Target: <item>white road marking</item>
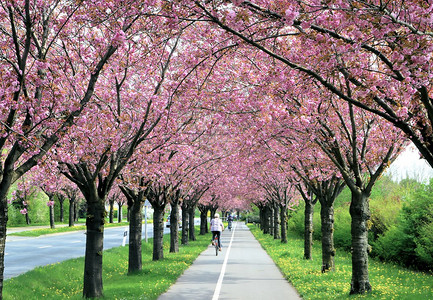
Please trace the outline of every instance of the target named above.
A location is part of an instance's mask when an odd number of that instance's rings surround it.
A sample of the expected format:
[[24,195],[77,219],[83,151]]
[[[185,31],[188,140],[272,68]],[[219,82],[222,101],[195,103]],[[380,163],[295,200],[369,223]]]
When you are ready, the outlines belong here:
[[46,246],[37,247],[40,249],[54,247],[51,245],[48,245]]
[[232,244],[237,223],[236,223],[234,227],[233,228],[232,234],[228,248],[226,254],[223,264],[218,281],[213,295],[212,300],[218,300],[221,289],[222,284],[225,272],[230,251]]

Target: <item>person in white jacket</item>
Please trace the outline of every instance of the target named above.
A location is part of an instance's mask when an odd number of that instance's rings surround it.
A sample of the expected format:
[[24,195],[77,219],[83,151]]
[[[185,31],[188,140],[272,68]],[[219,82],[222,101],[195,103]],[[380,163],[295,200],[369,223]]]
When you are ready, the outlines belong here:
[[212,233],[212,241],[217,235],[218,239],[218,243],[219,251],[221,251],[221,241],[220,239],[221,233],[224,229],[224,226],[222,221],[219,217],[219,215],[220,214],[216,213],[210,223],[210,229]]

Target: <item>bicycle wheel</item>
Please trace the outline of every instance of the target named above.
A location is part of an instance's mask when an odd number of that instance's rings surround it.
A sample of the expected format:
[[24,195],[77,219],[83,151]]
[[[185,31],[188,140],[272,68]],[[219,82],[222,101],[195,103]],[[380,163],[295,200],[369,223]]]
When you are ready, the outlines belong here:
[[218,244],[218,238],[215,238],[215,246],[216,256],[218,256],[219,249]]

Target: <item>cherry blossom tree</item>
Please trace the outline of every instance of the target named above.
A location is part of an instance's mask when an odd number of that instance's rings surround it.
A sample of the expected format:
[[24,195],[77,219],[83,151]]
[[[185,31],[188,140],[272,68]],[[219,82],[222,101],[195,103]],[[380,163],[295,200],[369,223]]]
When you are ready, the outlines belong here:
[[[433,161],[430,146],[432,137],[431,132],[431,71],[428,67],[433,45],[431,41],[431,6],[426,3],[417,1],[399,1],[390,3],[357,1],[346,2],[336,1],[324,3],[312,0],[307,2],[291,1],[233,1],[233,5],[225,5],[223,1],[210,5],[195,1],[185,2],[178,12],[184,14],[194,6],[197,18],[209,20],[230,34],[239,45],[242,41],[283,63],[295,71],[306,74],[338,97],[385,119],[404,132],[419,150],[422,156],[432,165]],[[347,83],[335,79],[336,75],[346,79]]]
[[121,192],[118,188],[118,186],[114,186],[111,190],[107,198],[108,198],[107,200],[109,207],[109,214],[108,212],[109,218],[109,223],[114,223],[114,203],[118,201],[121,196]]
[[[102,297],[102,259],[105,206],[105,200],[117,178],[133,155],[138,145],[146,140],[160,121],[165,113],[167,95],[161,95],[160,92],[170,60],[176,47],[176,41],[166,52],[165,48],[171,36],[164,37],[165,41],[155,44],[156,55],[145,57],[148,53],[148,45],[144,42],[149,40],[144,36],[143,26],[153,26],[144,19],[139,21],[126,17],[126,22],[136,22],[137,29],[122,46],[122,51],[114,58],[119,65],[113,66],[112,73],[104,77],[104,89],[95,91],[95,101],[88,105],[93,111],[81,116],[75,131],[63,143],[57,150],[57,154],[63,174],[78,186],[87,201],[86,236],[86,253],[83,295],[87,297]],[[144,80],[151,80],[156,70],[160,71],[153,85],[147,84]],[[153,68],[159,59],[166,60],[161,69]],[[144,73],[144,67],[149,69],[149,73]],[[82,134],[86,134],[86,139],[82,139]],[[141,104],[140,110],[134,108]],[[136,44],[135,39],[142,42]],[[106,137],[101,141],[100,136]],[[140,69],[143,73],[136,73]]]
[[[99,77],[104,67],[119,47],[119,40],[129,28],[131,22],[125,22],[124,26],[119,26],[117,21],[119,17],[112,8],[117,5],[117,1],[110,1],[109,5],[87,1],[10,1],[6,0],[0,3],[0,25],[1,29],[0,40],[1,47],[0,63],[2,68],[0,93],[1,101],[1,132],[0,145],[2,156],[2,168],[0,186],[0,274],[4,269],[4,248],[6,233],[7,211],[6,196],[11,184],[37,164],[46,154],[65,134],[74,123],[75,118],[81,114],[92,97]],[[131,3],[126,10],[130,20],[141,14],[140,7],[144,2],[136,1],[141,4],[136,6]],[[76,60],[86,61],[84,68],[76,68]],[[0,292],[4,282],[0,279]]]

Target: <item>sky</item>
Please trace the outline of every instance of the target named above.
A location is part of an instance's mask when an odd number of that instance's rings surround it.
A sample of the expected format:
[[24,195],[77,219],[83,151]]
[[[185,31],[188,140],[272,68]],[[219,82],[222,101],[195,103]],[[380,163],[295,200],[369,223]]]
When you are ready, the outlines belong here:
[[398,182],[403,179],[407,178],[407,177],[415,179],[420,182],[427,183],[429,179],[433,177],[433,170],[425,160],[420,158],[419,152],[413,144],[411,144],[400,154],[385,173],[386,174],[391,176],[393,180]]

